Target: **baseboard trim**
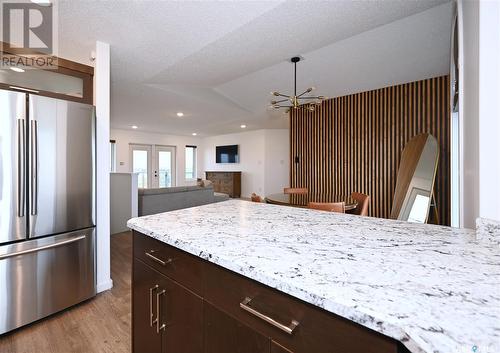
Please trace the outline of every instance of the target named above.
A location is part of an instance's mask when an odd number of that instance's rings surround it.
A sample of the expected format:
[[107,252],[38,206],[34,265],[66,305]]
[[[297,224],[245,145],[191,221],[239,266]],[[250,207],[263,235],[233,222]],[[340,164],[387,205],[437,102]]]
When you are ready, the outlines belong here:
[[104,292],[102,291],[110,290],[113,286],[113,282],[111,278],[110,278],[107,280],[97,284],[96,289],[97,293]]

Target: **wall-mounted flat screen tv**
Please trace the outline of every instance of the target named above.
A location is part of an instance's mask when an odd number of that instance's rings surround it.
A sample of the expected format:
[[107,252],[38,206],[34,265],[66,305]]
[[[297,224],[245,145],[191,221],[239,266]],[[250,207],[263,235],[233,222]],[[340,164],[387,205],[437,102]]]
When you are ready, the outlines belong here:
[[216,146],[216,163],[239,163],[238,145],[227,145],[225,146]]

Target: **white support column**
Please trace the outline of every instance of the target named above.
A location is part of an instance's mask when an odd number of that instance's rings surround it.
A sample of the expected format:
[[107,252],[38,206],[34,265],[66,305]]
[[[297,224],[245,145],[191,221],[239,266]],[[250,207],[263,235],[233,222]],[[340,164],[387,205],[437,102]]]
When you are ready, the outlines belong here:
[[110,48],[109,44],[101,42],[96,42],[95,88],[96,119],[97,137],[97,193],[96,202],[97,214],[96,218],[97,230],[97,293],[110,289],[113,285],[110,273],[110,166],[109,140],[110,130]]
[[500,100],[500,2],[485,0],[476,1],[468,0],[458,0],[458,7],[463,27],[463,34],[460,41],[462,57],[462,75],[460,95],[461,133],[461,206],[462,213],[461,225],[470,228],[475,228],[476,219],[480,217],[500,221]]

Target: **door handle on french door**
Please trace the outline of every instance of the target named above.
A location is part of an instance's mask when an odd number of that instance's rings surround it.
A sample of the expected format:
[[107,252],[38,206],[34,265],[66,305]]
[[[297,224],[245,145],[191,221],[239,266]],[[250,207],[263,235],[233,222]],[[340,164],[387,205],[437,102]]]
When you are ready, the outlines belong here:
[[31,215],[36,215],[38,206],[38,137],[37,135],[38,131],[37,120],[31,120],[31,132],[30,130],[31,138],[31,192],[30,196],[31,201],[30,203],[31,211]]
[[26,185],[25,178],[25,119],[17,119],[17,135],[18,147],[17,151],[18,155],[17,182],[17,211],[18,217],[24,217],[25,213],[25,189]]

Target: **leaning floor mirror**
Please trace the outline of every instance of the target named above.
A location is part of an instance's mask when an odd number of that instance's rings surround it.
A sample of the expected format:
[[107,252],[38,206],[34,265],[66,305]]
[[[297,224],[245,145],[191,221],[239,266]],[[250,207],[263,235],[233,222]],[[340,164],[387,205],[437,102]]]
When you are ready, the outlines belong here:
[[[406,221],[420,223],[427,223],[431,204],[434,199],[434,185],[438,163],[439,155],[439,148],[438,143],[435,137],[429,134],[421,134],[412,138],[406,145],[402,153],[401,159],[398,172],[391,214],[391,218]],[[434,204],[434,210],[437,217],[436,205]]]

